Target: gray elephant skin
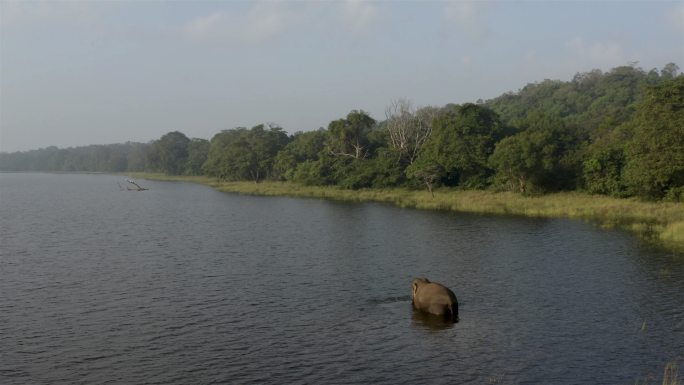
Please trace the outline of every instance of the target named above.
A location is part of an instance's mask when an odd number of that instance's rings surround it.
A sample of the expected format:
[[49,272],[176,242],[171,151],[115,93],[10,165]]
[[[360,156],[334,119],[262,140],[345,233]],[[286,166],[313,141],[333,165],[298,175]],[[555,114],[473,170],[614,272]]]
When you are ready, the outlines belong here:
[[458,312],[458,302],[454,293],[448,288],[436,282],[432,282],[425,278],[417,278],[412,281],[412,304],[414,309],[437,316],[441,317],[447,322],[455,323],[459,321]]

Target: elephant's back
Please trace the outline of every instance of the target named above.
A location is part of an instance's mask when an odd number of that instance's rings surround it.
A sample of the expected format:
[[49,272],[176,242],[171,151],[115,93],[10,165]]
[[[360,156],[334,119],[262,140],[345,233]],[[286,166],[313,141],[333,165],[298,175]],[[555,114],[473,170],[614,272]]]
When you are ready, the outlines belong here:
[[438,302],[446,304],[457,303],[456,295],[448,288],[440,284],[430,282],[432,283],[425,284],[418,293],[418,297],[422,299],[429,299],[433,302]]

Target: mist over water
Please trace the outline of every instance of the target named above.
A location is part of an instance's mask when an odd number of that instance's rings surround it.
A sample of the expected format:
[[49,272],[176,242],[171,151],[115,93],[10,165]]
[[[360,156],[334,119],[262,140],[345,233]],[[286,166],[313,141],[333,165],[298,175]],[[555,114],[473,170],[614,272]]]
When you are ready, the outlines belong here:
[[[353,204],[307,199],[242,196],[217,192],[208,187],[184,183],[139,181],[149,192],[118,191],[118,176],[59,174],[0,174],[0,384],[118,383],[183,384],[233,383],[438,384],[542,384],[626,384],[648,379],[657,384],[666,362],[677,359],[681,366],[684,349],[684,262],[663,251],[642,246],[638,240],[621,231],[605,231],[578,221],[470,215],[402,209],[380,204]],[[460,323],[439,326],[410,310],[410,281],[420,275],[449,286],[459,298]]]

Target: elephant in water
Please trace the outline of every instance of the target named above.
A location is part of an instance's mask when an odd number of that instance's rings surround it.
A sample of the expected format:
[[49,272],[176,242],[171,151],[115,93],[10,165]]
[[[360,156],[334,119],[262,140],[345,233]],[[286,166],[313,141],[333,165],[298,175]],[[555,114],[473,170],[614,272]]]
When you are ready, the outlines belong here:
[[446,287],[438,283],[432,282],[425,278],[417,278],[412,281],[412,304],[415,309],[424,312],[438,316],[443,317],[445,321],[454,323],[459,321],[458,312],[458,302],[454,293]]

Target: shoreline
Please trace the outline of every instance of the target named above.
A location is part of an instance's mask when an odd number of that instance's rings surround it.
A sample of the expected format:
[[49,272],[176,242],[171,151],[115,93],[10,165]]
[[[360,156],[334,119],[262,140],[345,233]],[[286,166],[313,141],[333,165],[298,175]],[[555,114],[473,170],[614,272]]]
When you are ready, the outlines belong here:
[[618,228],[627,230],[646,242],[659,246],[679,255],[684,255],[684,203],[660,202],[645,202],[634,199],[622,199],[576,192],[563,192],[531,197],[527,197],[511,192],[495,192],[480,190],[463,190],[452,188],[442,188],[434,190],[434,199],[428,191],[398,188],[349,190],[331,186],[305,186],[287,182],[222,182],[206,176],[171,176],[163,174],[134,172],[125,174],[137,179],[187,182],[203,184],[222,192],[267,196],[282,196],[325,199],[356,202],[376,202],[389,203],[401,208],[405,208],[502,215],[515,215],[528,217],[580,219],[594,224],[606,229]]

